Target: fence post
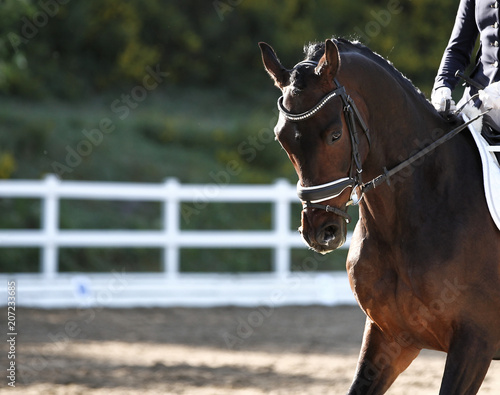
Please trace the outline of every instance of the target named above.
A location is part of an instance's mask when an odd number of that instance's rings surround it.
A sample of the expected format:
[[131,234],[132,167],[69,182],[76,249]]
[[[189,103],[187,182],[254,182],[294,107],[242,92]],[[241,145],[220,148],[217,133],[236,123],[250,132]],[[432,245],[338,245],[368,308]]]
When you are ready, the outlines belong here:
[[290,272],[291,251],[289,242],[290,230],[290,202],[288,197],[289,183],[286,179],[276,179],[274,186],[276,191],[275,195],[273,215],[273,227],[275,232],[276,244],[274,251],[274,272],[278,278],[284,278],[288,276]]
[[181,210],[179,195],[180,185],[176,178],[169,178],[165,180],[165,194],[163,214],[163,221],[164,231],[166,236],[165,247],[163,254],[163,269],[167,279],[174,280],[178,277],[179,271],[179,255],[178,238],[180,230],[180,224],[179,217]]
[[59,225],[59,197],[57,192],[57,188],[59,181],[57,177],[52,174],[48,174],[45,178],[45,195],[43,201],[43,211],[41,227],[45,240],[45,244],[42,250],[42,265],[41,269],[42,275],[45,279],[54,279],[58,271],[58,247],[56,239]]

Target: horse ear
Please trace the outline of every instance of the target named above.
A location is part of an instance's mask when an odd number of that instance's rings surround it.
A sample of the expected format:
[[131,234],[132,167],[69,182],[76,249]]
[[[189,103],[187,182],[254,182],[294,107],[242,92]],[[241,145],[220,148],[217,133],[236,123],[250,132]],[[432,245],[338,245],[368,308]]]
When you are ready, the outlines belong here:
[[290,72],[286,69],[283,66],[280,62],[271,46],[263,42],[259,42],[259,46],[261,50],[262,60],[265,68],[268,73],[274,81],[276,86],[281,89],[286,86],[289,82]]
[[340,67],[341,62],[338,47],[331,39],[325,41],[325,51],[318,64],[315,70],[316,74],[321,76],[327,78],[329,82],[333,81]]

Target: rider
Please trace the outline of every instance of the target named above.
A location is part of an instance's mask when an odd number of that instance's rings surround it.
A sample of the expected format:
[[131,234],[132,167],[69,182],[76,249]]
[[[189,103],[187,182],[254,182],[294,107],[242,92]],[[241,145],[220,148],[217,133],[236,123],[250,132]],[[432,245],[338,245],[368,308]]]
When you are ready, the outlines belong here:
[[[464,72],[471,61],[471,55],[479,35],[480,45],[479,50],[476,56],[476,63],[470,78],[479,85],[486,88],[479,92],[479,99],[474,99],[474,104],[483,110],[487,108],[494,108],[484,118],[485,122],[498,131],[500,127],[500,83],[496,84],[500,79],[500,1],[490,0],[461,0],[459,6],[453,30],[447,47],[442,58],[431,95],[431,101],[438,112],[454,111],[456,107],[451,95],[452,91],[458,83],[459,77],[454,76],[457,71]],[[474,86],[468,86],[460,102],[459,106],[479,91]],[[495,136],[500,141],[500,136]]]

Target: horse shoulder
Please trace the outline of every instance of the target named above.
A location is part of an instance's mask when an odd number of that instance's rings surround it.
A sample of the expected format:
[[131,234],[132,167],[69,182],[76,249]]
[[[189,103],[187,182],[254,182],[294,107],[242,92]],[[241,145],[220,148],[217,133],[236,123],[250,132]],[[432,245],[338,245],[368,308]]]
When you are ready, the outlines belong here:
[[381,258],[388,260],[393,259],[388,247],[378,240],[371,237],[364,227],[362,223],[358,222],[353,234],[346,264],[350,285],[353,292],[359,304],[368,316],[373,319],[372,315],[377,311],[387,310],[394,305],[396,294],[398,287],[396,273],[389,267],[385,264],[380,262]]
[[397,338],[403,333],[410,338],[415,345],[443,350],[447,346],[438,339],[449,339],[448,329],[439,323],[451,317],[444,317],[453,314],[452,302],[459,298],[463,284],[451,282],[445,284],[445,288],[426,287],[422,288],[417,285],[424,283],[433,284],[430,274],[420,273],[422,280],[415,282],[405,268],[410,267],[403,262],[406,258],[397,248],[393,248],[375,237],[370,237],[369,233],[365,231],[362,226],[357,226],[353,234],[347,261],[347,270],[351,288],[360,306],[368,317],[390,338]]

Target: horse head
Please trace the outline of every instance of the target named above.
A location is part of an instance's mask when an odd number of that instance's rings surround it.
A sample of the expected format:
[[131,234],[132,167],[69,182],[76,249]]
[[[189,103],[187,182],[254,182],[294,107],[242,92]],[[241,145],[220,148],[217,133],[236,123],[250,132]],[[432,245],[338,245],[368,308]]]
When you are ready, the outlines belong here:
[[360,200],[359,191],[361,167],[368,150],[368,139],[360,142],[356,127],[360,125],[368,133],[360,112],[338,79],[341,67],[341,59],[338,47],[332,40],[327,40],[324,47],[312,54],[304,61],[300,62],[291,69],[286,69],[278,59],[274,51],[268,44],[260,43],[264,67],[283,94],[278,103],[280,115],[275,131],[276,138],[288,154],[299,178],[298,187],[299,196],[304,204],[300,230],[304,239],[311,248],[321,253],[326,253],[336,249],[345,243],[347,231],[346,223],[350,217],[346,214],[348,204]]

